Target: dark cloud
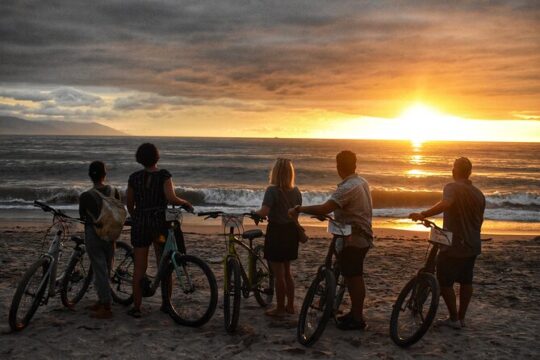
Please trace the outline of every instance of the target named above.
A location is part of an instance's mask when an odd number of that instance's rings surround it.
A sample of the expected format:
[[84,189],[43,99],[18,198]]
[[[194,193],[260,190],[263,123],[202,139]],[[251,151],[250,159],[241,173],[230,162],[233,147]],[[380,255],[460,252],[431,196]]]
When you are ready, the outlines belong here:
[[[171,106],[194,106],[226,98],[236,100],[240,110],[244,101],[264,101],[270,103],[296,103],[305,106],[375,115],[385,112],[380,105],[405,94],[424,92],[438,98],[448,98],[482,108],[485,115],[504,118],[517,108],[527,112],[539,110],[538,87],[530,84],[527,78],[538,78],[540,58],[540,7],[535,1],[457,1],[449,2],[415,1],[217,1],[81,1],[21,1],[9,0],[0,2],[0,84],[42,84],[76,88],[84,86],[113,87],[154,94],[154,97],[117,99],[115,109],[155,109],[167,103]],[[10,98],[33,101],[54,101],[61,106],[101,105],[100,99],[74,91],[57,94],[53,99],[41,99],[37,93],[26,99],[23,93]],[[356,105],[360,100],[363,105],[360,110]]]

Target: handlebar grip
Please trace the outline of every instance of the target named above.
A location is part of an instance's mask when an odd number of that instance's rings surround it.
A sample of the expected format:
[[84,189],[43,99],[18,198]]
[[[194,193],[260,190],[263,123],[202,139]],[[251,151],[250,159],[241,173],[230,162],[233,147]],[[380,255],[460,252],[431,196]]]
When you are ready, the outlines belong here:
[[332,220],[334,219],[330,219],[332,218],[326,215],[315,215],[311,217],[320,221]]
[[216,216],[221,214],[223,212],[217,211],[218,212],[214,211],[210,211],[212,212],[199,212],[198,211],[197,216]]

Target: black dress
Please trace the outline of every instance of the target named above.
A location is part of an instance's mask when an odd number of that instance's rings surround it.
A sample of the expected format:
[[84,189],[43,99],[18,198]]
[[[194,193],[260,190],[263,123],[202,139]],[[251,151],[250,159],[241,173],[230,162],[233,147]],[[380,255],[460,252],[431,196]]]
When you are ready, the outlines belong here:
[[131,242],[134,247],[148,247],[161,235],[165,235],[167,231],[165,227],[165,211],[168,203],[164,191],[164,184],[167,179],[171,178],[171,174],[166,170],[162,169],[158,171],[152,172],[141,170],[131,174],[128,181],[128,185],[133,189],[135,200],[135,208],[131,230]]
[[298,258],[298,232],[294,221],[288,217],[288,209],[297,205],[302,205],[302,199],[301,194],[297,187],[289,190],[282,190],[276,186],[268,186],[262,203],[270,208],[269,221],[266,232],[264,247],[264,258],[270,261],[277,262],[284,262],[294,260]]

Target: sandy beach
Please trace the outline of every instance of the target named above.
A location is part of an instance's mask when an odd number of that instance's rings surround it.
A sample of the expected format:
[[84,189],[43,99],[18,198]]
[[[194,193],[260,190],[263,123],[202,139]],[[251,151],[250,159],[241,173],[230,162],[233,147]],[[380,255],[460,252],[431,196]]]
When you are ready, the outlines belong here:
[[[266,317],[252,297],[242,302],[239,329],[235,335],[227,335],[223,328],[222,296],[221,284],[223,277],[220,259],[224,250],[223,239],[216,234],[220,229],[215,226],[184,226],[188,251],[208,261],[215,272],[220,290],[220,297],[216,313],[209,323],[196,329],[179,326],[159,310],[160,300],[158,295],[144,301],[149,312],[139,320],[126,315],[126,307],[113,305],[114,320],[93,320],[83,308],[95,301],[96,296],[92,286],[74,311],[64,308],[58,296],[40,308],[28,328],[19,333],[10,333],[7,321],[9,308],[17,283],[26,269],[39,256],[45,223],[13,223],[2,221],[0,225],[0,312],[1,316],[0,357],[4,359],[109,358],[254,359],[281,359],[326,358],[346,359],[373,358],[467,358],[482,359],[505,358],[539,358],[540,346],[537,340],[540,321],[540,238],[528,236],[496,236],[484,235],[483,254],[477,259],[474,296],[468,315],[468,327],[460,330],[432,327],[420,342],[405,350],[393,344],[388,335],[390,311],[400,289],[422,264],[427,245],[424,233],[384,229],[376,229],[376,246],[368,254],[365,267],[367,291],[365,316],[370,328],[364,332],[341,332],[331,321],[319,342],[307,349],[296,342],[296,317],[277,320]],[[328,235],[321,228],[308,228],[311,240],[301,247],[299,259],[294,265],[297,287],[297,307],[301,306],[306,289],[323,257],[328,245]],[[447,317],[446,309],[442,300],[437,317]],[[129,240],[127,232],[122,239]]]

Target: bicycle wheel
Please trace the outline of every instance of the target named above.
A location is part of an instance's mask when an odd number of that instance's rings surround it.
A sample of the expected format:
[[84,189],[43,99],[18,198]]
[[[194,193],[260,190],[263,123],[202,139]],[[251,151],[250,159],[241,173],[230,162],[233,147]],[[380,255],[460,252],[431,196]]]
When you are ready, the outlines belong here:
[[300,343],[305,346],[310,346],[316,342],[322,334],[330,317],[334,311],[333,306],[336,288],[336,283],[334,274],[330,269],[319,270],[316,277],[311,284],[306,294],[299,317],[297,331],[297,338]]
[[235,331],[238,324],[241,298],[241,285],[240,266],[237,259],[233,257],[231,257],[227,260],[226,267],[224,297],[223,301],[224,303],[224,318],[225,328],[228,333],[231,333]]
[[133,249],[130,245],[122,241],[117,241],[111,273],[111,293],[113,300],[117,303],[124,305],[130,305],[133,301],[132,286],[134,267]]
[[438,308],[440,291],[438,283],[434,275],[427,273],[421,273],[408,282],[400,293],[393,307],[390,324],[390,335],[393,341],[398,345],[402,347],[407,347],[415,343],[422,338],[429,328],[435,317]]
[[73,257],[66,269],[61,284],[60,295],[63,305],[69,308],[73,308],[82,298],[86,292],[91,282],[93,273],[89,258],[84,256],[84,254],[79,254]]
[[42,257],[31,266],[25,273],[18,286],[12,301],[9,313],[9,325],[13,331],[19,331],[24,329],[28,324],[40,305],[43,297],[48,286],[50,274],[48,270],[51,263],[50,259],[46,257]]
[[[179,324],[188,326],[197,327],[202,325],[209,321],[216,309],[218,296],[217,283],[214,274],[208,265],[202,260],[194,256],[175,254],[175,261],[178,267],[174,267],[171,260],[171,265],[162,278],[162,285],[164,303],[168,310],[169,315]],[[172,280],[172,285],[168,282]]]
[[335,271],[334,276],[336,280],[336,289],[335,298],[333,306],[333,314],[334,320],[337,324],[338,320],[337,319],[338,315],[340,314],[339,309],[343,301],[344,296],[347,289],[347,286],[346,286],[344,277],[341,275],[339,271]]
[[265,307],[272,303],[274,292],[274,278],[268,266],[264,262],[263,256],[264,248],[262,245],[257,245],[254,250],[255,255],[250,258],[251,263],[250,268],[255,269],[254,290],[254,295],[260,306]]

